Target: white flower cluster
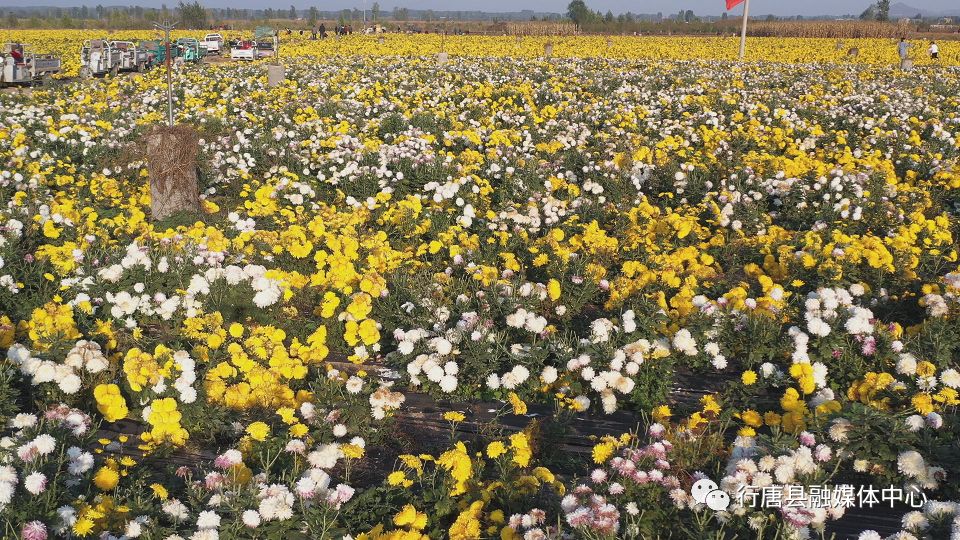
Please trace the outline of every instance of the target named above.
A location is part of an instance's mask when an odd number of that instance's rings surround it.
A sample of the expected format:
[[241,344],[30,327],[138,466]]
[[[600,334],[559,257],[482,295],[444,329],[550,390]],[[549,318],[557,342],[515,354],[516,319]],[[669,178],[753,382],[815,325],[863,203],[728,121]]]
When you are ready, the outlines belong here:
[[[179,394],[179,401],[185,404],[195,403],[197,396],[197,392],[193,385],[197,381],[196,368],[196,363],[186,350],[180,350],[173,352],[172,356],[174,363],[174,367],[180,372],[172,385]],[[151,389],[155,393],[159,395],[166,391],[168,385],[162,376],[158,381]],[[149,407],[145,408],[143,418],[146,420],[149,416]]]
[[[324,470],[317,468],[309,468],[297,482],[295,488],[297,495],[309,506],[315,501],[321,501],[332,508],[339,510],[341,506],[352,498],[355,492],[354,488],[345,484],[338,484],[335,488],[330,489],[331,477]],[[261,502],[260,514],[267,520],[267,515],[263,513],[263,502]]]
[[946,477],[946,472],[943,468],[936,466],[928,466],[920,453],[914,450],[910,450],[899,453],[897,460],[898,470],[906,476],[911,479],[908,483],[908,487],[915,485],[923,489],[930,490],[937,489],[939,482]]
[[242,267],[231,265],[222,268],[218,267],[210,268],[202,275],[194,275],[191,279],[187,290],[188,296],[209,295],[211,286],[223,278],[232,287],[246,282],[254,291],[253,303],[260,308],[265,308],[278,302],[283,294],[283,286],[280,281],[266,277],[267,269],[260,265],[249,264]]
[[[11,218],[0,224],[0,248],[3,248],[10,241],[16,242],[23,234],[23,230],[24,226],[22,222],[16,219]],[[14,276],[10,274],[4,274],[0,273],[0,288],[4,288],[12,294],[17,294],[21,288]],[[0,186],[8,184],[11,178],[10,171],[0,171]],[[20,173],[15,173],[12,178],[17,182],[21,182],[24,179]],[[2,256],[0,256],[0,271],[4,268],[5,262]]]
[[16,469],[10,465],[0,465],[0,511],[3,511],[6,506],[11,502],[19,481]]
[[520,308],[506,317],[506,324],[511,327],[526,330],[533,333],[538,334],[544,331],[548,323],[547,319],[541,316],[522,308]]
[[28,349],[19,343],[14,344],[7,350],[7,358],[21,369],[23,374],[31,377],[32,385],[38,385],[44,383],[55,382],[64,394],[74,394],[79,391],[82,385],[81,375],[85,371],[89,373],[98,373],[109,367],[109,363],[97,343],[82,340],[77,342],[71,351],[67,355],[63,364],[51,360],[34,357]]
[[388,411],[399,409],[405,400],[405,396],[400,392],[395,392],[391,391],[388,385],[383,385],[372,393],[369,398],[369,402],[373,418],[378,420],[383,419]]
[[943,278],[946,289],[945,294],[940,294],[932,292],[924,295],[920,300],[920,305],[926,308],[927,314],[931,317],[937,318],[944,317],[950,313],[951,306],[955,307],[960,306],[960,271],[947,273]]
[[[57,451],[58,444],[61,445],[69,478],[65,481],[68,486],[79,482],[77,478],[92,469],[94,462],[93,455],[77,446],[67,446],[69,439],[55,437],[49,433],[36,433],[35,428],[65,428],[76,437],[86,433],[92,424],[89,415],[63,404],[50,407],[44,416],[45,422],[41,424],[37,415],[25,413],[20,413],[10,420],[8,427],[14,430],[11,434],[0,439],[0,463],[4,463],[0,468],[0,511],[11,502],[18,484],[18,480],[22,475],[24,488],[30,495],[39,495],[46,491],[48,484],[48,475],[36,469],[44,465]],[[24,470],[18,473],[18,467]]]
[[526,382],[530,375],[529,370],[523,366],[517,363],[511,370],[499,375],[495,373],[490,374],[486,381],[487,387],[493,390],[500,388],[504,388],[510,390],[514,389]]
[[[850,335],[859,336],[871,335],[874,330],[874,315],[871,310],[854,305],[854,297],[864,294],[862,286],[854,285],[849,289],[839,288],[820,288],[815,292],[809,293],[805,303],[806,310],[804,315],[807,325],[807,330],[816,337],[826,337],[833,331],[830,322],[843,320],[843,326]],[[841,319],[842,315],[846,315],[847,319]]]
[[[293,514],[293,506],[295,503],[295,498],[293,494],[286,486],[279,484],[274,484],[261,487],[257,497],[259,499],[258,512],[264,521],[270,521],[274,520],[281,521],[292,518]],[[327,477],[327,482],[329,482],[329,477],[324,471],[314,468]],[[315,487],[319,487],[313,480],[309,480]],[[298,490],[302,483],[298,482]]]
[[944,540],[960,540],[960,503],[953,501],[930,501],[925,502],[921,510],[915,510],[907,513],[901,518],[902,530],[885,538],[875,531],[871,530],[864,531],[859,534],[858,540],[918,540],[930,538],[940,538],[933,534],[944,534]]
[[[784,500],[790,499],[789,485],[804,485],[805,481],[818,477],[822,472],[822,465],[835,457],[832,448],[826,444],[818,444],[813,434],[804,432],[799,435],[800,446],[779,456],[767,454],[763,448],[754,445],[753,437],[739,437],[726,469],[726,474],[720,482],[720,487],[731,495],[732,504],[729,511],[737,515],[743,515],[750,511],[750,507],[741,505],[733,495],[739,493],[747,494],[741,499],[748,501],[770,488],[781,487]],[[780,508],[785,523],[802,537],[810,532],[809,528],[821,530],[827,520],[841,519],[846,509],[838,500],[834,506],[819,504],[811,504],[807,498]]]

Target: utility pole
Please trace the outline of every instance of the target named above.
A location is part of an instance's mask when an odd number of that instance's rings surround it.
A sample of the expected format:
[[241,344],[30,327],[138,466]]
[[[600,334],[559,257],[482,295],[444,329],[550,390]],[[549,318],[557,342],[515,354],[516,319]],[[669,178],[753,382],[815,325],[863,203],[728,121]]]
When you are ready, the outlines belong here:
[[445,38],[447,30],[447,26],[446,23],[447,17],[440,17],[442,27],[441,32],[441,52],[445,52]]
[[171,55],[170,38],[170,31],[175,27],[176,23],[171,23],[164,19],[163,23],[154,23],[155,28],[165,31],[165,55],[168,107],[168,126],[173,128],[174,122],[173,116],[172,95]]

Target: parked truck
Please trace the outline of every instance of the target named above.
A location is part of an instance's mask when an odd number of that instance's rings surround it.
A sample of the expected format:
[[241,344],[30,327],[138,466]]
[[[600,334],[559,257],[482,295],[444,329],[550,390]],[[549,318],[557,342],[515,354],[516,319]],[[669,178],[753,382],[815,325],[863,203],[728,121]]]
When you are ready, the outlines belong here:
[[210,33],[204,37],[201,43],[205,45],[207,50],[207,54],[216,55],[220,55],[223,49],[224,39],[222,35],[218,33]]
[[251,40],[237,39],[231,47],[230,54],[232,60],[247,60],[252,61],[256,59],[257,53],[256,43]]
[[37,84],[45,81],[61,70],[61,60],[55,56],[32,53],[24,43],[6,43],[0,53],[0,85],[4,86],[18,84]]

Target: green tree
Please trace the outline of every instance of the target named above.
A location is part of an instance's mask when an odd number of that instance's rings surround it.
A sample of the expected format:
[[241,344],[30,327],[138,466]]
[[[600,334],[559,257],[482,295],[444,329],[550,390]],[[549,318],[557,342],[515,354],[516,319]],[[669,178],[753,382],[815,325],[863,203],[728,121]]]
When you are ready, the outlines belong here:
[[614,22],[614,16],[612,12],[609,9],[604,18],[605,23],[609,24]]
[[380,15],[380,6],[378,2],[374,2],[372,6],[371,11],[372,21],[376,23],[379,19]]
[[186,4],[181,0],[178,7],[181,23],[185,28],[198,29],[207,28],[207,14],[205,8],[196,0],[192,3]]
[[12,11],[8,12],[7,23],[6,23],[9,28],[16,28],[20,25],[16,14]]
[[319,14],[318,9],[314,6],[309,7],[309,23],[311,27],[315,27],[319,18]]
[[290,8],[288,18],[292,20],[298,19],[297,18],[297,12],[295,6],[291,5]]
[[889,21],[890,0],[879,0],[876,4],[876,19],[880,21]]
[[591,15],[591,12],[583,0],[573,0],[568,4],[567,13],[568,18],[574,23],[577,29],[579,29],[582,23],[588,21]]

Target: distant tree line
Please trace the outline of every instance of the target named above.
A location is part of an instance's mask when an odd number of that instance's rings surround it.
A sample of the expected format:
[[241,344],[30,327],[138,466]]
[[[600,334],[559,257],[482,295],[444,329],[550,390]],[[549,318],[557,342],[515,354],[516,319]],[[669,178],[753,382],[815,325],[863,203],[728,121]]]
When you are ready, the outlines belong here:
[[[382,11],[378,2],[374,2],[370,9],[319,10],[316,6],[298,10],[293,4],[288,9],[270,7],[265,9],[205,8],[199,0],[181,1],[171,8],[164,4],[160,7],[85,5],[70,7],[46,7],[28,6],[0,8],[0,26],[11,28],[43,27],[128,29],[150,27],[156,22],[164,20],[178,21],[178,27],[200,29],[237,22],[253,24],[265,21],[290,20],[290,25],[302,28],[315,26],[320,21],[335,21],[356,26],[361,22],[421,22],[481,21],[497,23],[508,21],[572,21],[580,31],[592,33],[669,33],[720,34],[734,31],[740,16],[699,16],[690,9],[682,9],[675,13],[636,14],[630,12],[615,14],[609,10],[605,13],[591,9],[584,0],[571,0],[565,14],[536,12],[529,10],[506,13],[494,13],[479,11],[460,11],[424,10],[396,7],[387,12]],[[890,0],[878,0],[859,15],[862,20],[889,20]],[[767,15],[765,21],[783,20],[788,21],[806,20],[803,16],[781,17]]]
[[358,8],[335,10],[321,10],[314,6],[300,10],[294,6],[284,9],[270,7],[262,9],[206,8],[197,0],[187,3],[181,0],[179,4],[171,7],[164,3],[161,7],[85,5],[73,7],[38,7],[34,6],[0,7],[0,26],[9,28],[46,27],[79,28],[114,28],[119,29],[149,27],[154,23],[165,19],[178,21],[181,28],[205,28],[233,21],[248,21],[285,20],[296,21],[301,26],[312,26],[322,20],[335,20],[356,25],[359,21],[375,22],[396,21],[487,21],[492,22],[538,20],[563,20],[563,14],[543,13],[527,10],[508,13],[492,13],[480,11],[457,11],[423,10],[398,7],[389,12],[382,11],[377,1],[365,11]]
[[[697,34],[722,34],[737,31],[740,17],[729,17],[726,11],[719,16],[699,16],[689,9],[682,9],[673,14],[665,14],[661,12],[654,14],[636,14],[628,12],[615,15],[610,11],[604,13],[590,9],[583,0],[572,0],[568,5],[566,16],[580,31],[590,33],[652,33],[661,34],[674,33]],[[771,15],[761,17],[767,21],[799,21],[816,18],[799,16],[779,17]]]

